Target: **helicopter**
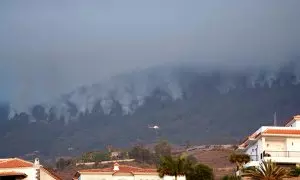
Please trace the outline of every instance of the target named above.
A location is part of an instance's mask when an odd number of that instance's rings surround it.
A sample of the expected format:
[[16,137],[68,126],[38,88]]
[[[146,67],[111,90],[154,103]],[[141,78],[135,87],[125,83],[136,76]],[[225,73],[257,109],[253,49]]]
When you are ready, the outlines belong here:
[[151,126],[149,125],[148,124],[148,128],[157,130],[157,129],[161,128],[157,125]]

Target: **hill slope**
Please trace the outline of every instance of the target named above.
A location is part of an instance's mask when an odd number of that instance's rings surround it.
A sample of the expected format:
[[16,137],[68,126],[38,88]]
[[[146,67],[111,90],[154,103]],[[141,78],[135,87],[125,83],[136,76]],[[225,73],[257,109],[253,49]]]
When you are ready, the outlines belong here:
[[[0,156],[21,155],[35,151],[47,156],[76,154],[80,152],[103,148],[108,144],[120,146],[128,146],[128,144],[140,141],[145,142],[152,142],[161,137],[166,138],[175,143],[181,144],[188,140],[197,143],[234,143],[261,125],[272,125],[274,111],[277,112],[280,122],[299,112],[300,102],[300,86],[299,82],[300,78],[298,68],[300,64],[297,60],[280,66],[275,69],[263,67],[258,67],[235,69],[216,68],[209,66],[202,67],[188,65],[182,66],[160,67],[139,72],[117,76],[107,82],[79,88],[52,102],[35,105],[27,112],[15,112],[12,107],[4,103],[0,109],[0,136],[0,141],[5,144],[5,148],[0,150]],[[147,127],[151,125],[159,125],[160,129],[156,131]]]

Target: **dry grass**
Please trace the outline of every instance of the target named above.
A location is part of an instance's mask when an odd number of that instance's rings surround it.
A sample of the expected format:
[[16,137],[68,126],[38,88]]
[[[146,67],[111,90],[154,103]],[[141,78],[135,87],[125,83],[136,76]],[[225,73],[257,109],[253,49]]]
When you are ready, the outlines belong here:
[[216,179],[222,179],[220,178],[226,175],[230,175],[234,173],[235,171],[235,165],[229,162],[229,159],[228,159],[230,155],[233,151],[232,150],[220,149],[217,149],[213,150],[206,150],[208,151],[196,150],[189,153],[193,155],[199,160],[199,162],[207,165],[214,169],[214,173],[216,177]]

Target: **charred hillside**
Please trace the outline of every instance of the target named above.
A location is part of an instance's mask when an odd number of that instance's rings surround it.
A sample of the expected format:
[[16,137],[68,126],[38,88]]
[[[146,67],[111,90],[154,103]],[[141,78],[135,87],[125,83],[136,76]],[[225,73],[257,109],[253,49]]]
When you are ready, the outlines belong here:
[[[48,156],[77,153],[90,150],[103,148],[108,144],[124,146],[140,141],[147,143],[152,142],[161,137],[166,138],[175,143],[183,143],[188,140],[197,143],[234,143],[261,125],[272,125],[273,115],[276,111],[280,122],[299,112],[300,102],[300,80],[299,71],[300,63],[293,61],[274,68],[262,67],[256,67],[235,69],[217,68],[209,66],[186,66],[159,67],[117,76],[107,82],[81,87],[51,102],[34,105],[26,112],[19,112],[6,102],[0,106],[0,141],[6,145],[4,149],[0,149],[0,155],[21,155],[36,151]],[[159,130],[155,131],[147,126],[156,124],[160,126]]]

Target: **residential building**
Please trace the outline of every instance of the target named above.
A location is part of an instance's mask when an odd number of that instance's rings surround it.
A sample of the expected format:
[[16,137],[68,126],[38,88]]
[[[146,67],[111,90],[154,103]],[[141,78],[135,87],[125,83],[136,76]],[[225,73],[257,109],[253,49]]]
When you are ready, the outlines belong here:
[[113,159],[118,159],[120,157],[121,153],[122,152],[116,151],[112,151],[110,154],[110,158]]
[[37,157],[34,162],[34,163],[17,158],[9,158],[5,159],[0,159],[0,180],[61,180],[59,177],[52,172],[40,165],[39,160]]
[[[89,169],[81,170],[77,172],[73,179],[76,180],[174,180],[174,176],[166,176],[162,178],[160,178],[158,173],[156,169],[148,169],[130,166],[124,165],[119,165],[118,163],[114,163],[113,167],[101,169]],[[185,176],[180,176],[179,175],[178,180],[186,180]]]
[[292,166],[300,164],[300,115],[296,115],[283,126],[279,127],[280,126],[261,126],[258,130],[248,137],[239,145],[238,150],[239,152],[248,154],[251,158],[251,161],[245,164],[244,167],[254,166],[258,166],[262,160],[271,160],[276,163],[281,165],[285,165]]

